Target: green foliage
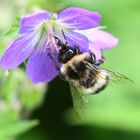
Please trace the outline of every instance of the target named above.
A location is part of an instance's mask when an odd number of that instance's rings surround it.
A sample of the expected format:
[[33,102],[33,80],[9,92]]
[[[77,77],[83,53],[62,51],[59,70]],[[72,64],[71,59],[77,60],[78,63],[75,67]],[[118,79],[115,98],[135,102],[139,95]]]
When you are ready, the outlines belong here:
[[19,29],[20,17],[16,17],[15,24],[8,30],[10,31],[8,31],[4,34],[4,38],[7,38],[5,37],[10,38],[16,38],[18,34]]
[[16,136],[30,129],[38,124],[38,122],[33,120],[29,121],[25,121],[29,116],[34,109],[41,105],[42,102],[44,97],[44,93],[45,86],[42,84],[36,85],[36,86],[31,83],[32,82],[27,79],[25,72],[21,69],[15,69],[17,70],[7,71],[0,70],[0,76],[1,74],[0,83],[0,131],[0,139],[6,140]]
[[2,126],[1,124],[0,127],[0,139],[5,140],[11,139],[20,134],[26,131],[27,131],[38,124],[38,121],[34,120],[35,121],[24,121],[12,123],[7,123],[9,124]]
[[18,33],[19,27],[18,25],[14,25],[14,27],[13,25],[7,33],[6,32],[4,36],[7,37],[16,37]]

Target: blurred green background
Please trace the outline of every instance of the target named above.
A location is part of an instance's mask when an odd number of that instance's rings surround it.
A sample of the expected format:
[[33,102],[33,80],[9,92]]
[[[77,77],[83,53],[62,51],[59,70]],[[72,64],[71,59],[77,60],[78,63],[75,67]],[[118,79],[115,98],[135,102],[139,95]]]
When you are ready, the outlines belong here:
[[[7,71],[0,70],[0,140],[67,140],[65,139],[72,140],[86,140],[84,139],[93,140],[103,139],[114,140],[139,140],[140,138],[140,73],[139,75],[140,67],[139,63],[140,59],[140,0],[64,0],[0,0],[0,55],[7,45],[17,34],[18,23],[17,18],[30,12],[42,9],[58,12],[66,7],[75,6],[85,8],[94,11],[99,11],[102,15],[102,21],[100,25],[107,26],[106,31],[110,32],[114,35],[119,38],[120,42],[116,48],[108,51],[104,51],[104,54],[107,59],[103,67],[124,74],[135,82],[135,84],[119,84],[110,86],[100,94],[94,95],[90,97],[90,107],[82,115],[85,117],[81,120],[76,116],[72,107],[72,101],[68,83],[65,82],[57,78],[47,85],[44,84],[34,85],[29,81],[25,73],[24,66],[25,64],[15,70]],[[6,31],[9,34],[5,35]],[[14,25],[14,28],[10,28]]]

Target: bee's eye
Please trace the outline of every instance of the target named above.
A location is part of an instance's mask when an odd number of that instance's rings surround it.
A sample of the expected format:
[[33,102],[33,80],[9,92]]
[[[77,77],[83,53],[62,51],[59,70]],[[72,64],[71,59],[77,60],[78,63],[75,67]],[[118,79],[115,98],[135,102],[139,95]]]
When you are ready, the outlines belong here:
[[68,48],[64,50],[64,47],[61,51],[60,53],[59,51],[59,62],[61,63],[65,63],[70,60],[70,59],[76,55],[76,51],[72,48]]
[[67,56],[69,56],[73,55],[74,52],[71,50],[70,49],[67,53]]

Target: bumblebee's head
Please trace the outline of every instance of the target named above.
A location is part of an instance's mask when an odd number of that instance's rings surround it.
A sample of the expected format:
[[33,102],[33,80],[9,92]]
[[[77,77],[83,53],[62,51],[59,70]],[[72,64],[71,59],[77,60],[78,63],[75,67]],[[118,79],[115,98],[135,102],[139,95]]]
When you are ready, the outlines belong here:
[[66,45],[62,47],[61,47],[59,51],[58,58],[59,62],[63,64],[66,63],[72,58],[76,55],[80,53],[78,48],[76,47],[71,47]]

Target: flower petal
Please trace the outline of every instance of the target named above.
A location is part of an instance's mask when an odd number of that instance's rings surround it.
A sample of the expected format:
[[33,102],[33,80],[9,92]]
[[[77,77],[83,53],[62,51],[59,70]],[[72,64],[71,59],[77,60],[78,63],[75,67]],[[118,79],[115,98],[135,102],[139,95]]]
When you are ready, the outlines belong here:
[[34,13],[26,16],[22,18],[20,24],[20,28],[19,33],[21,34],[29,32],[34,31],[36,26],[38,25],[42,22],[50,19],[50,13],[46,11],[42,11],[40,12]]
[[102,53],[100,49],[99,50],[98,46],[95,46],[93,43],[89,43],[89,50],[95,54],[96,58],[96,60],[101,60],[102,58]]
[[95,46],[97,46],[102,50],[110,49],[116,47],[116,44],[117,46],[119,40],[115,37],[109,33],[102,30],[96,29],[88,29],[90,30],[86,30],[86,34],[85,34],[89,40],[95,44]]
[[10,46],[6,49],[0,61],[0,67],[6,69],[10,69],[15,68],[25,60],[33,51],[33,50],[37,43],[37,39],[38,37],[37,35],[34,37],[33,38],[29,35],[24,35],[20,37],[13,41]]
[[101,19],[101,15],[100,14],[96,12],[92,12],[81,8],[71,7],[72,8],[68,8],[59,13],[58,17],[57,18],[58,24],[60,21],[60,24],[64,24],[62,25],[68,28],[75,29],[87,29],[92,28],[98,26],[99,23]]
[[88,48],[89,43],[87,38],[83,35],[79,33],[73,32],[69,32],[68,31],[64,32],[64,33],[66,37],[66,39],[69,45],[72,46],[78,46],[81,51],[84,52],[88,51],[89,47]]
[[48,55],[48,51],[46,48],[45,51],[44,51],[40,49],[36,49],[35,51],[30,58],[27,64],[27,74],[34,84],[35,83],[44,82],[48,82],[55,78],[57,75],[58,74],[53,62],[53,60],[51,60],[51,59]]

